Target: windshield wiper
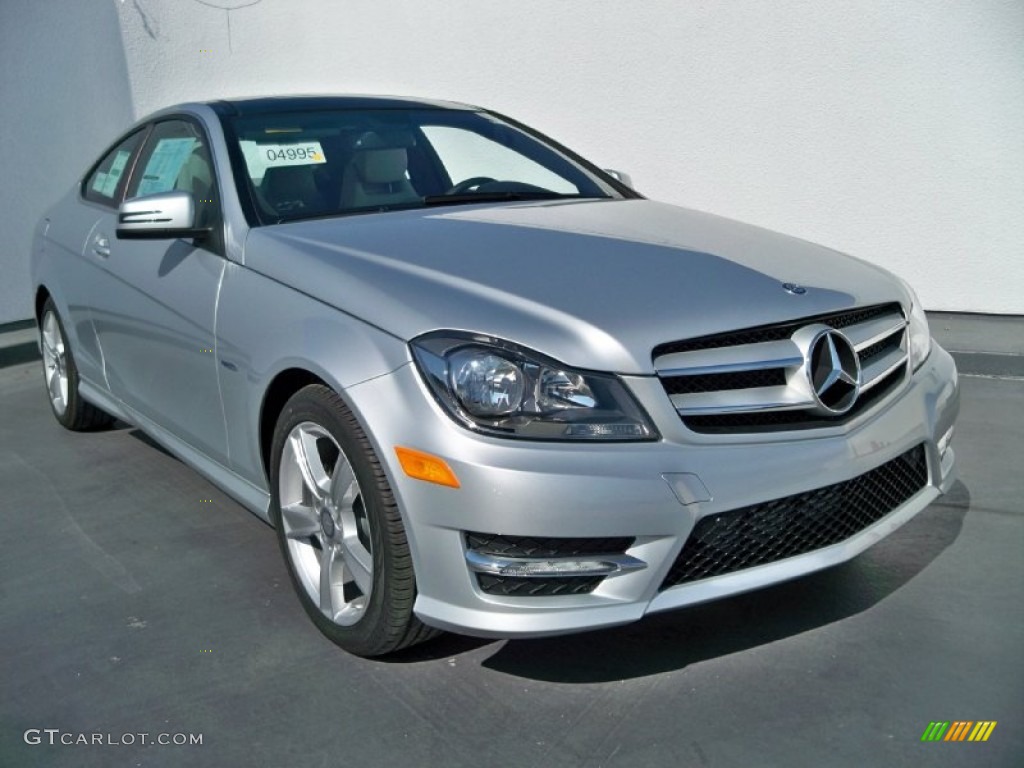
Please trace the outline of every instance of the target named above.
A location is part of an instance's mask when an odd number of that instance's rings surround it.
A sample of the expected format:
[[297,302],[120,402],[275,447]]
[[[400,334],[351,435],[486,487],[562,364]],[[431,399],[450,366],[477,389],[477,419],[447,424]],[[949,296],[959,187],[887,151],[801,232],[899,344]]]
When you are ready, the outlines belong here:
[[507,192],[479,193],[470,193],[450,195],[429,195],[424,198],[423,205],[428,206],[455,205],[459,204],[493,202],[562,199],[578,199],[585,196],[576,194],[566,194],[551,192],[521,192],[505,191]]

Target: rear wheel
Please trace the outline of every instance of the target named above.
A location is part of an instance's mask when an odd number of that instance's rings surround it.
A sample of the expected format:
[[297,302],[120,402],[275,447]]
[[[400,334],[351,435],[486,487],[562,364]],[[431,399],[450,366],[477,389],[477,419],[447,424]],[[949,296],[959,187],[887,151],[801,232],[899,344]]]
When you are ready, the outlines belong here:
[[40,339],[42,352],[44,377],[51,408],[57,420],[66,428],[77,431],[94,430],[108,425],[114,420],[109,414],[82,399],[79,392],[79,376],[63,325],[52,299],[47,299],[44,306],[40,326]]
[[272,516],[290,576],[303,607],[322,633],[347,651],[362,656],[379,656],[430,638],[438,632],[422,624],[412,613],[416,590],[411,556],[398,508],[381,466],[363,430],[339,396],[324,385],[308,385],[288,401],[275,428],[271,458]]

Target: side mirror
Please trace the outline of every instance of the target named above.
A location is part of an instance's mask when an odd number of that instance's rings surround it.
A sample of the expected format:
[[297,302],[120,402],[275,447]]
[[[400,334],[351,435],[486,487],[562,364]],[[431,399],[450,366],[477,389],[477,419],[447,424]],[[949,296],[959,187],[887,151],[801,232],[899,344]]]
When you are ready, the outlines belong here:
[[125,200],[119,207],[118,224],[115,235],[120,239],[188,239],[205,237],[212,230],[195,226],[195,201],[190,193],[182,191],[170,191]]
[[612,169],[604,169],[605,172],[621,183],[630,188],[633,189],[633,182],[630,175],[625,172]]

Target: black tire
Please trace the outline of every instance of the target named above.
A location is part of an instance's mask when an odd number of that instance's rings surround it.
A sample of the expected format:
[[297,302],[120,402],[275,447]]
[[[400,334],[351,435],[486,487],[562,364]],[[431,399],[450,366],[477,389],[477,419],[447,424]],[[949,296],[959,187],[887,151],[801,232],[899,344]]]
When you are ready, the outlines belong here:
[[[67,429],[75,431],[91,431],[107,427],[115,420],[111,415],[82,398],[79,391],[79,374],[62,320],[52,299],[46,299],[39,323],[40,344],[43,349],[43,375],[52,412],[59,423]],[[66,380],[66,394],[56,395],[51,387],[51,377],[62,374]],[[50,330],[57,335],[47,339]]]
[[[340,397],[325,385],[308,385],[293,396],[284,407],[274,431],[271,455],[271,516],[292,584],[307,614],[323,634],[346,651],[364,657],[381,656],[432,638],[440,632],[421,623],[412,612],[417,592],[413,564],[400,513],[383,470],[363,429]],[[350,506],[365,556],[372,558],[372,574],[363,575],[372,586],[367,597],[360,591],[350,570],[346,585],[335,584],[328,593],[345,595],[337,599],[345,609],[362,606],[358,618],[340,622],[328,616],[338,610],[333,597],[322,611],[320,589],[312,589],[313,567],[322,579],[326,550],[344,539],[341,508]],[[294,445],[303,439],[315,440],[317,469],[323,469],[332,490],[320,502],[311,497],[309,481],[299,481],[304,502],[290,502],[289,521],[282,520],[282,481],[287,499],[296,498],[296,466],[303,463]],[[339,491],[336,476],[346,461],[356,482],[347,486],[348,505],[338,502]],[[334,520],[323,521],[325,512]],[[309,435],[318,428],[323,434]]]

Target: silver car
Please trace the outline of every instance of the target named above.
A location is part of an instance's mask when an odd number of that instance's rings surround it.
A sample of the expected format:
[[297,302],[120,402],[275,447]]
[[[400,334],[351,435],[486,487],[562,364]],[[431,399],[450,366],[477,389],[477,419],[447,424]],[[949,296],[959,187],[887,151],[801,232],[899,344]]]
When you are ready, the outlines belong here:
[[954,481],[952,433],[960,399],[954,362],[931,338],[921,304],[906,284],[876,266],[807,242],[708,214],[645,200],[622,174],[604,171],[512,119],[471,106],[419,100],[363,97],[292,97],[183,104],[144,118],[117,140],[37,225],[31,271],[47,389],[55,418],[72,430],[94,429],[119,419],[136,426],[273,526],[299,599],[320,631],[352,654],[385,654],[447,630],[492,637],[540,636],[598,628],[780,582],[848,560],[919,513]]

